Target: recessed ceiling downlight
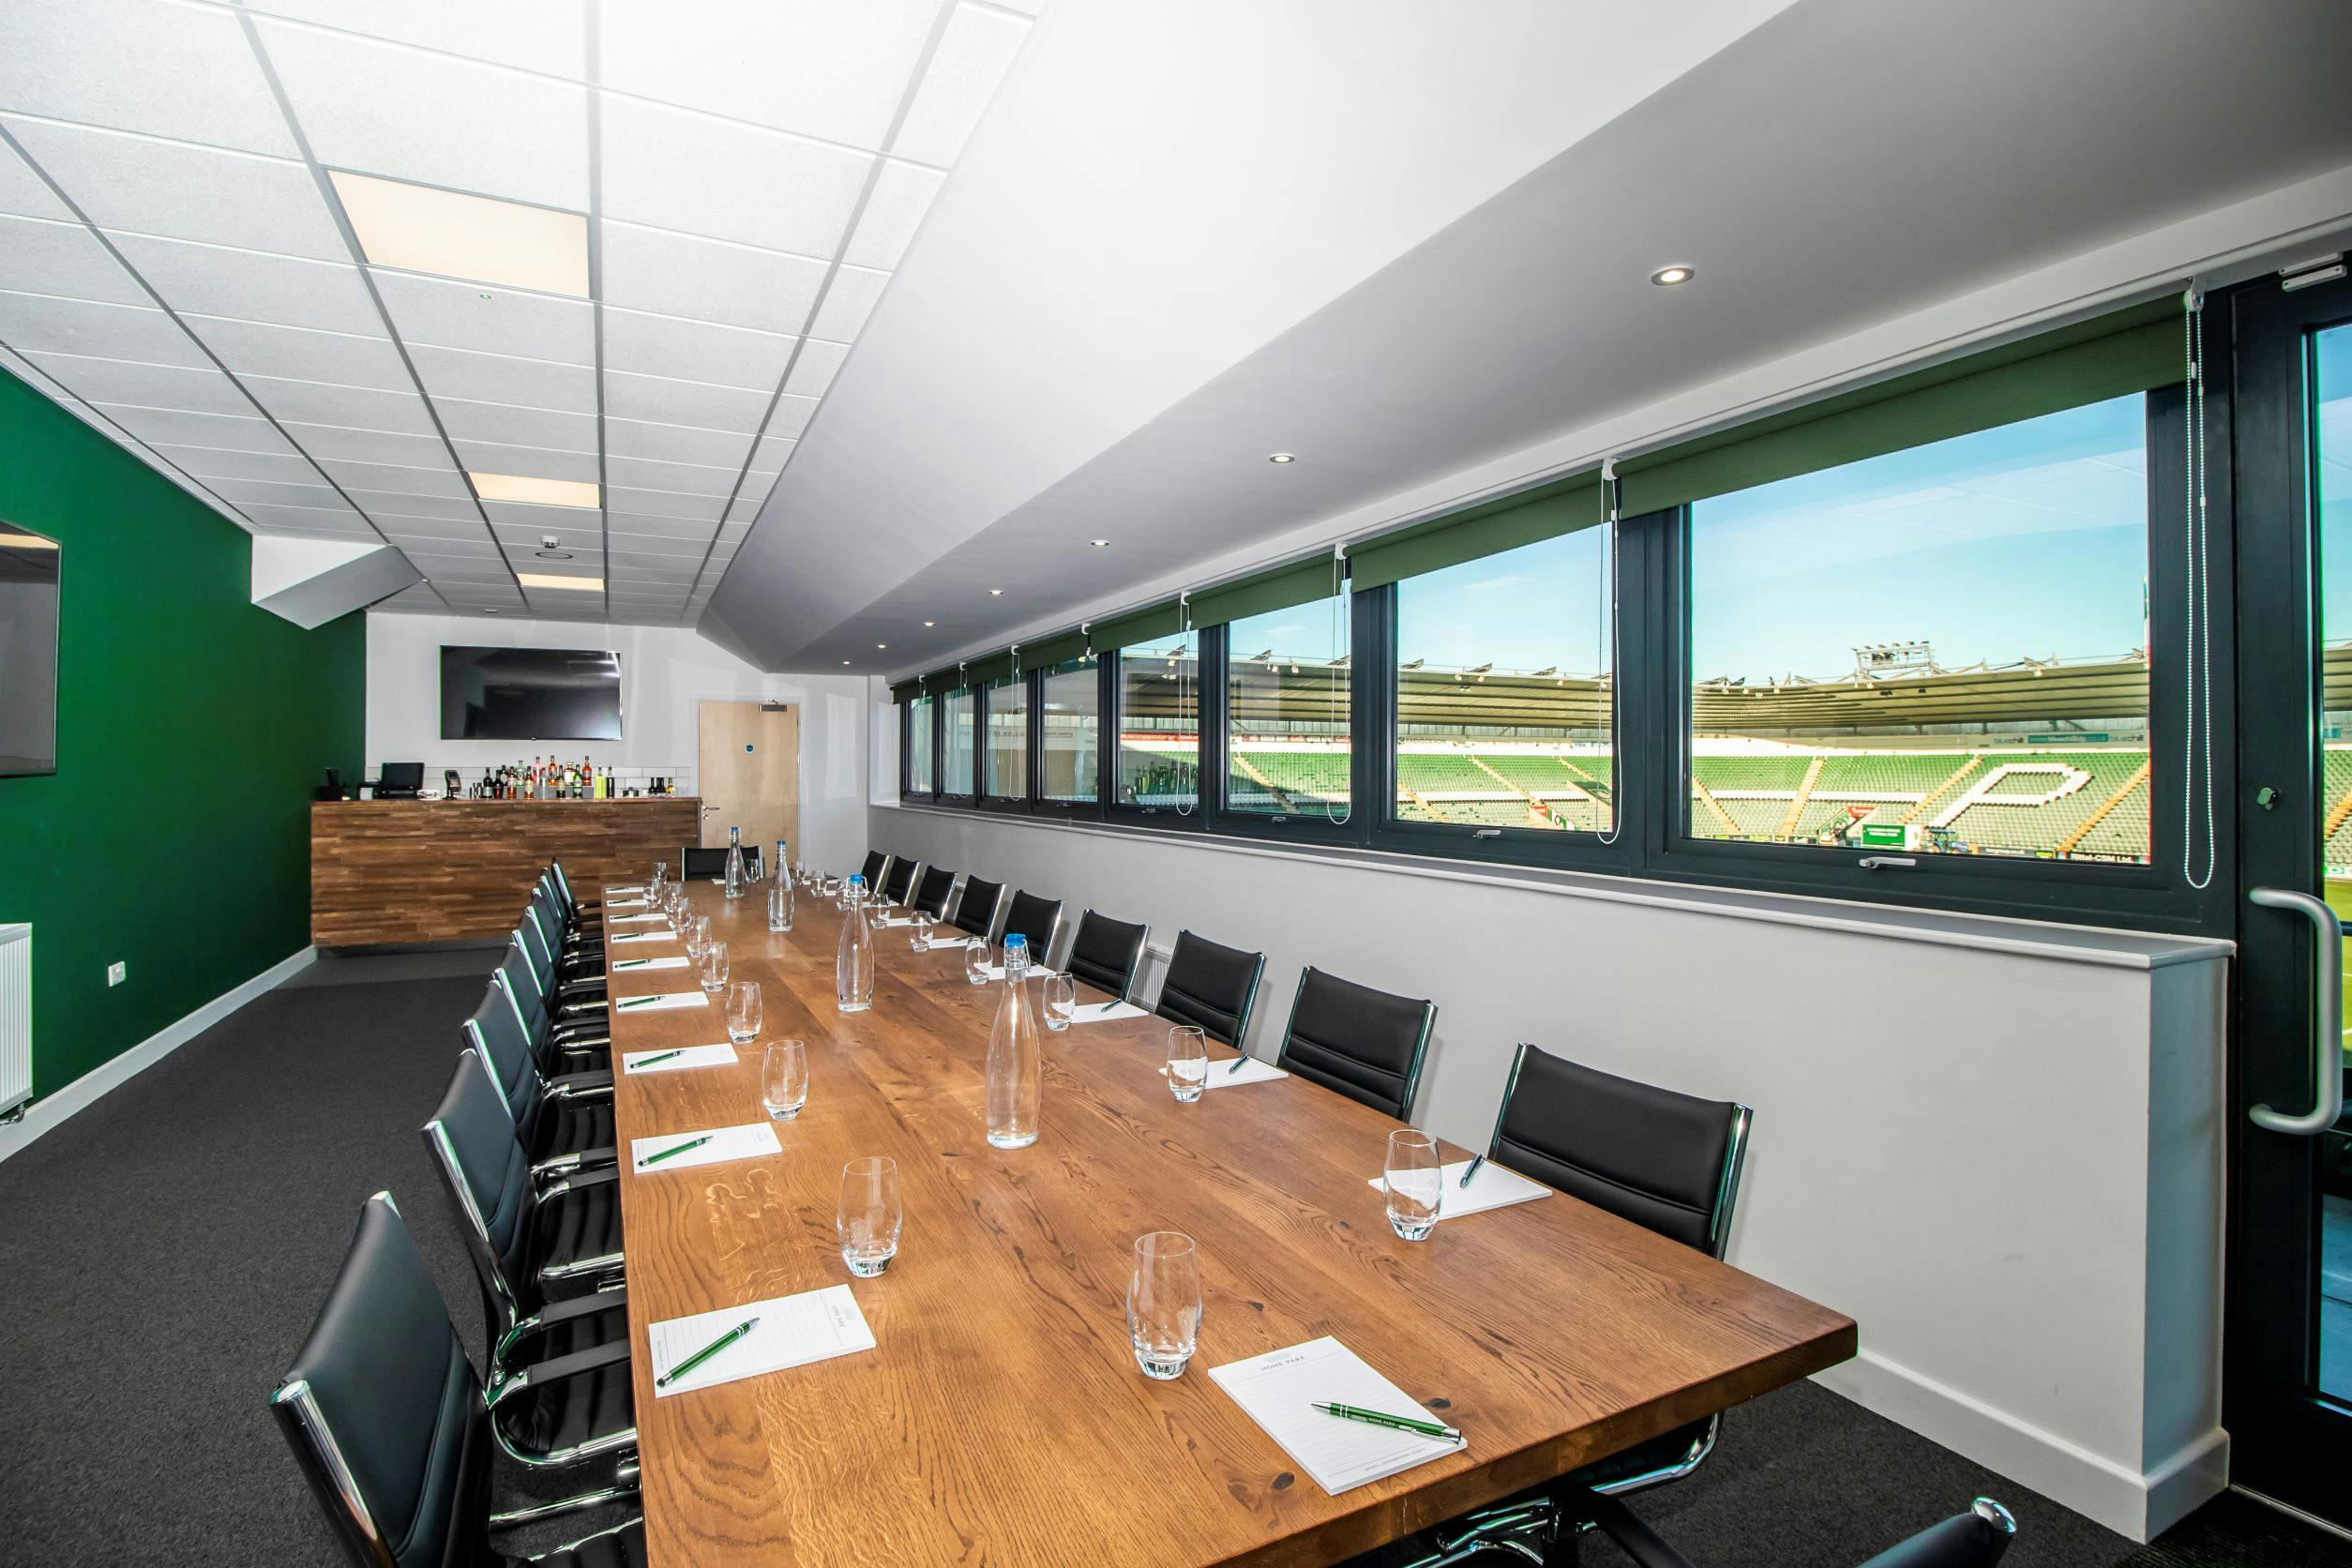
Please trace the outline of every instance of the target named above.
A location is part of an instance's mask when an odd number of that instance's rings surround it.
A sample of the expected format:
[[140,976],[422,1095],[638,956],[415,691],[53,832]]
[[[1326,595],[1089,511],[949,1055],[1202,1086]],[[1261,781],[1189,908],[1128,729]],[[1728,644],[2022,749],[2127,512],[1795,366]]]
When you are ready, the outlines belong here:
[[1269,456],[1268,460],[1275,464],[1289,464],[1297,461],[1296,455],[1289,452],[1276,452]]
[[1688,282],[1696,277],[1695,268],[1687,265],[1676,264],[1665,267],[1651,275],[1650,281],[1654,285],[1670,287]]

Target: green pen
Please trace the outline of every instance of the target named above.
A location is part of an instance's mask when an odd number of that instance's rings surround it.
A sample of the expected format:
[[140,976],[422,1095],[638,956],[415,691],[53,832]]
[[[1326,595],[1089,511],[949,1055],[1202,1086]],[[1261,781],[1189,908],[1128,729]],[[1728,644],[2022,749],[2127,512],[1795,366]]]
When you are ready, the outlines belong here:
[[1450,1441],[1460,1441],[1461,1435],[1458,1429],[1437,1423],[1398,1416],[1337,1403],[1314,1402],[1313,1408],[1330,1415]]
[[625,970],[650,966],[655,960],[651,958],[635,958],[622,961],[612,966],[616,969]]
[[662,1000],[661,995],[650,995],[621,1000],[617,1004],[621,1008],[626,1009],[630,1007],[649,1004]]
[[751,1331],[761,1320],[755,1316],[733,1328],[703,1349],[686,1359],[669,1372],[656,1379],[656,1387],[665,1387],[700,1365]]
[[684,1054],[684,1047],[661,1052],[638,1060],[631,1067],[632,1071],[641,1070],[651,1065]]
[[702,1135],[681,1143],[673,1145],[639,1160],[638,1167],[641,1170],[671,1156],[698,1147],[712,1140],[713,1135]]

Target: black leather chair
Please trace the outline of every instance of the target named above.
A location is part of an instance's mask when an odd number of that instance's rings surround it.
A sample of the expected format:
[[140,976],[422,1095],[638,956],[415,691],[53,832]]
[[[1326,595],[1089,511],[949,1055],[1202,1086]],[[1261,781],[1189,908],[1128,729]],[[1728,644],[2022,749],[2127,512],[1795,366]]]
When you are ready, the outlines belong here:
[[883,880],[882,894],[885,902],[894,906],[906,904],[915,883],[920,863],[909,857],[895,857]]
[[[1968,1512],[1949,1518],[1869,1559],[1861,1568],[1992,1568],[2003,1556],[2015,1533],[2015,1521],[2004,1507],[1989,1499],[1977,1498]],[[1615,1499],[1591,1495],[1578,1525],[1601,1530],[1640,1568],[1695,1568],[1692,1563]]]
[[1155,1009],[1158,1016],[1179,1024],[1199,1026],[1209,1037],[1238,1048],[1244,1040],[1264,966],[1264,956],[1217,944],[1188,931],[1180,932]]
[[518,929],[535,969],[539,971],[544,987],[561,1003],[602,1005],[606,996],[606,980],[601,951],[592,958],[560,957],[547,918],[535,902],[527,908]]
[[[1727,1244],[1753,1112],[1739,1103],[1703,1099],[1583,1066],[1522,1043],[1517,1049],[1487,1153],[1493,1161],[1712,1257],[1721,1258]],[[1441,1553],[1419,1568],[1456,1560],[1455,1553],[1556,1538],[1596,1496],[1609,1498],[1683,1478],[1708,1458],[1720,1432],[1719,1415],[1667,1431],[1439,1530],[1433,1537]]]
[[891,856],[881,851],[869,851],[865,857],[860,872],[869,892],[882,887],[892,861]]
[[1303,972],[1277,1066],[1401,1120],[1409,1118],[1436,1012],[1434,1002],[1395,997],[1309,967]]
[[494,1395],[524,1356],[580,1355],[616,1345],[619,1353],[588,1367],[536,1408],[527,1431],[501,1435],[502,1445],[526,1465],[562,1464],[634,1447],[616,1168],[553,1168],[543,1184],[527,1161],[495,1088],[470,1049],[462,1053],[446,1093],[422,1134],[452,1204],[481,1289],[490,1337],[487,1366]]
[[609,1065],[609,1021],[602,1005],[595,1005],[557,1022],[549,1009],[535,969],[519,934],[513,937],[491,980],[510,1001],[521,1021],[542,1072],[550,1077],[570,1071]]
[[975,877],[968,877],[950,922],[956,927],[985,940],[991,937],[999,907],[1003,900],[1004,890],[1003,884]]
[[1024,890],[1014,893],[1000,941],[1017,933],[1026,938],[1032,968],[1049,968],[1051,948],[1058,927],[1063,902],[1030,894]]
[[1089,909],[1081,917],[1063,967],[1075,977],[1126,1001],[1142,959],[1148,934],[1147,926],[1118,921]]
[[535,1161],[601,1150],[603,1157],[588,1163],[611,1163],[614,1136],[611,1073],[609,1068],[547,1077],[541,1071],[521,1021],[495,978],[487,988],[483,1001],[461,1027],[462,1035],[497,1085],[525,1152]]
[[945,920],[949,900],[956,882],[956,873],[933,864],[923,868],[912,900],[912,907],[928,913],[936,920]]
[[[728,846],[705,847],[694,846],[680,849],[680,861],[685,878],[723,879],[725,872],[725,864]],[[761,875],[760,848],[756,843],[746,842],[738,846],[744,853],[747,875],[756,878]]]
[[492,1529],[633,1497],[634,1486],[617,1486],[507,1515],[489,1515],[492,1435],[505,1416],[547,1386],[577,1376],[557,1358],[486,1399],[442,1297],[388,1194],[378,1193],[365,1204],[352,1244],[309,1335],[270,1398],[271,1410],[331,1527],[352,1561],[368,1568],[508,1568],[527,1562],[551,1568],[641,1568],[646,1559],[640,1520],[631,1518],[546,1555],[520,1559],[496,1549]]

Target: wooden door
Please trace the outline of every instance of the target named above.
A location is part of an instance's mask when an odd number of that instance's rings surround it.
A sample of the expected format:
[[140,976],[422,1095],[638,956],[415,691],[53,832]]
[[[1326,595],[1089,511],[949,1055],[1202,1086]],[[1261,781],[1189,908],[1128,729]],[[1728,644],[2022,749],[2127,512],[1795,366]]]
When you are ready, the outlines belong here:
[[701,701],[698,708],[698,787],[702,799],[701,842],[704,847],[724,846],[730,826],[740,827],[745,844],[758,846],[770,857],[779,836],[791,842],[795,859],[800,856],[798,710],[795,706],[747,701]]

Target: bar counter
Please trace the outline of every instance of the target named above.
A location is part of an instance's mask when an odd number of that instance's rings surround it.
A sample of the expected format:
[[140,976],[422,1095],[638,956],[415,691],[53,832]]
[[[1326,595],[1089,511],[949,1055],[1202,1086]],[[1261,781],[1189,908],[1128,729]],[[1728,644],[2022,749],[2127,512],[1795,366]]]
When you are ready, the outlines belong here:
[[322,947],[344,948],[502,939],[512,930],[535,879],[550,860],[561,860],[578,896],[594,898],[606,880],[641,883],[656,859],[674,859],[681,846],[700,842],[700,797],[672,795],[588,800],[449,800],[317,802],[311,806],[312,942]]

